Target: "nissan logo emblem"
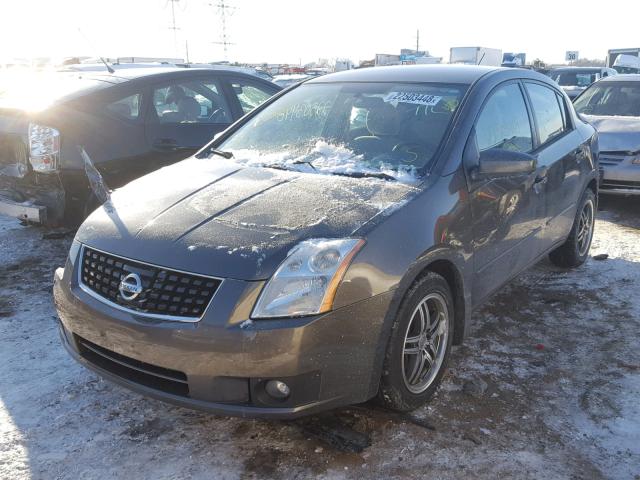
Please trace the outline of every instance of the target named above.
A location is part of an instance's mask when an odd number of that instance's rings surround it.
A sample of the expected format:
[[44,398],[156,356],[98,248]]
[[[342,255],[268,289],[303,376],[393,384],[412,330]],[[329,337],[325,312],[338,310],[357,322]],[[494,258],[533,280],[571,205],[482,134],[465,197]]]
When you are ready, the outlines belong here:
[[121,295],[124,300],[129,301],[133,300],[138,297],[143,290],[142,283],[140,276],[136,273],[129,273],[121,279],[119,286],[119,291]]

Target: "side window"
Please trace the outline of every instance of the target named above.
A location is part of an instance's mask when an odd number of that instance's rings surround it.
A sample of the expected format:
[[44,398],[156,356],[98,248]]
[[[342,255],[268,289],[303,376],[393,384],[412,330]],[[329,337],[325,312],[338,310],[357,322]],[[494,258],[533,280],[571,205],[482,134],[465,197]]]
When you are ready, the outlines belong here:
[[556,93],[551,89],[538,84],[526,83],[526,87],[530,97],[533,111],[538,127],[540,139],[540,143],[544,144],[563,134],[566,130],[565,124]]
[[231,82],[232,89],[237,97],[242,109],[244,113],[247,113],[261,104],[273,95],[274,91],[269,91],[261,85],[252,83],[245,80],[239,80]]
[[153,94],[153,104],[159,123],[231,123],[233,118],[227,102],[219,86],[215,81],[207,80],[187,81],[154,89]]
[[526,106],[521,90],[517,84],[511,83],[497,88],[491,95],[489,99],[485,104],[476,124],[476,131],[478,146],[480,151],[496,148],[524,152],[530,152],[533,147],[531,128]]
[[109,113],[116,117],[121,119],[132,120],[139,118],[140,110],[140,94],[136,94],[129,96],[111,103],[107,104],[106,108]]

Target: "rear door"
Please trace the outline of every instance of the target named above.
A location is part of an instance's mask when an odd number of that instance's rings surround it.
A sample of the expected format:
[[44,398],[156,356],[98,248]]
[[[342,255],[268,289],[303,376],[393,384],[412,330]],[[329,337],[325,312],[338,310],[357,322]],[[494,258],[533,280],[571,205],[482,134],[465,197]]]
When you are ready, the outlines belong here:
[[86,98],[85,103],[91,103],[89,110],[95,116],[76,121],[81,124],[73,136],[67,135],[73,142],[84,147],[96,166],[102,173],[108,186],[115,189],[148,172],[146,161],[148,151],[144,136],[144,90],[118,89],[113,92],[110,91],[96,99]]
[[[544,197],[536,191],[537,172],[490,178],[473,179],[473,175],[469,176],[470,199],[473,221],[475,281],[472,286],[474,303],[479,302],[501,285],[531,263],[540,253],[536,236],[540,232],[545,213]],[[535,147],[535,140],[532,119],[519,81],[508,81],[495,88],[485,102],[475,124],[475,137],[479,153],[491,149],[513,150],[525,153],[532,153]]]
[[543,249],[549,249],[555,244],[564,240],[571,228],[575,214],[576,205],[582,189],[581,164],[586,158],[586,146],[581,146],[580,135],[571,123],[564,97],[553,88],[538,82],[526,81],[525,88],[531,104],[536,130],[538,148],[534,151],[538,160],[538,167],[546,170],[546,177],[536,188],[546,199],[546,217],[540,237]]
[[153,151],[158,167],[179,161],[191,155],[212,139],[215,134],[224,130],[232,123],[235,117],[221,82],[215,75],[204,75],[196,78],[181,79],[154,85],[151,90],[151,101],[148,111],[145,134],[148,144]]

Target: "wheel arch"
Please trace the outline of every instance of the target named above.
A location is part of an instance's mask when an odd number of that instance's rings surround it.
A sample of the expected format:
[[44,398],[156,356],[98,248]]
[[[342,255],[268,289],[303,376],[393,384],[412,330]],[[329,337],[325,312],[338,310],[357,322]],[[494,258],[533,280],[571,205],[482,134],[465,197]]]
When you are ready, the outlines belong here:
[[369,395],[371,397],[377,393],[385,355],[388,345],[391,329],[396,316],[409,289],[429,272],[435,273],[443,277],[450,287],[454,302],[454,328],[453,345],[461,345],[470,327],[471,305],[470,291],[467,286],[469,283],[467,271],[467,263],[461,253],[454,250],[444,248],[430,251],[415,261],[405,274],[396,288],[385,317],[376,353]]

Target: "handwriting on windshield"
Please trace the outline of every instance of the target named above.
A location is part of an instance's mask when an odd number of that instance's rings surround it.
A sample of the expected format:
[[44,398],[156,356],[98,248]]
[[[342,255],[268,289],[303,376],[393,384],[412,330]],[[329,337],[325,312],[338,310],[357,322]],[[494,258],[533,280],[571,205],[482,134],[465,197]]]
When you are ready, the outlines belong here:
[[290,106],[289,108],[281,112],[277,116],[277,120],[282,122],[286,121],[295,120],[317,118],[325,118],[328,116],[331,105],[331,101],[322,101],[320,102],[307,102]]

